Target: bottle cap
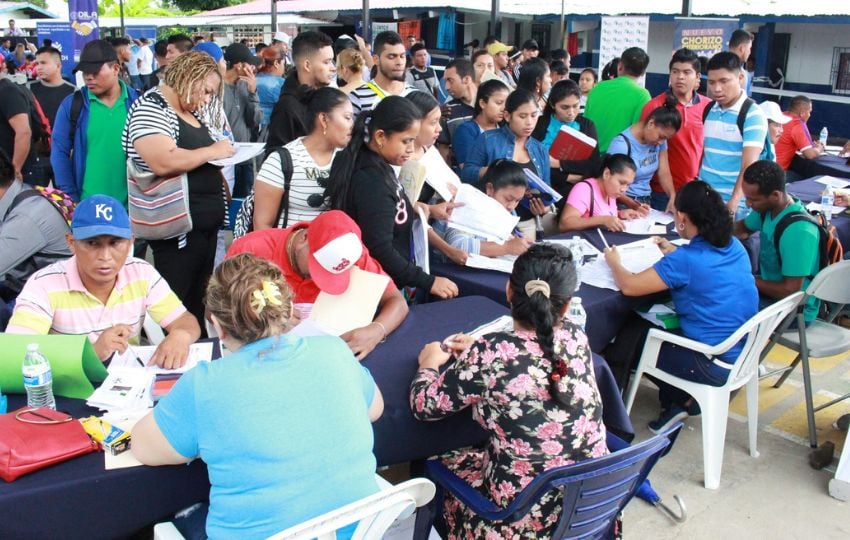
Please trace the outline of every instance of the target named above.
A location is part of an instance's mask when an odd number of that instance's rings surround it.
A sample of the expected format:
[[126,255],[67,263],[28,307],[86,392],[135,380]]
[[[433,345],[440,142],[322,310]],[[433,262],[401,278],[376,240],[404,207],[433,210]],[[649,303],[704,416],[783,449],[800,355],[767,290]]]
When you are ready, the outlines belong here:
[[577,304],[581,304],[582,302],[582,301],[581,297],[577,296],[573,296],[575,297],[572,297],[572,302]]
[[27,345],[27,352],[33,352],[38,351],[39,347],[40,346],[36,343],[31,343]]

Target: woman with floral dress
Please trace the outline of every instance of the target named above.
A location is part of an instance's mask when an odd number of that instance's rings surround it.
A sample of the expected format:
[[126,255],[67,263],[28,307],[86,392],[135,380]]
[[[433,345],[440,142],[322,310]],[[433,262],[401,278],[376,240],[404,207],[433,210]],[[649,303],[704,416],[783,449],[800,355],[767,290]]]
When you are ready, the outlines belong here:
[[[411,409],[419,420],[436,420],[470,406],[474,407],[474,417],[491,435],[484,449],[468,448],[441,456],[444,464],[500,507],[507,507],[519,492],[543,471],[607,454],[600,395],[594,377],[587,338],[582,329],[564,318],[576,280],[570,253],[564,247],[538,243],[517,259],[507,289],[514,325],[513,331],[490,334],[475,341],[469,336],[458,334],[443,342],[427,344],[419,355],[419,369],[411,385]],[[447,497],[444,512],[450,538],[548,538],[557,524],[561,508],[561,497],[556,491],[543,496],[522,520],[513,523],[491,522],[475,515],[454,497]],[[441,374],[439,370],[453,355],[457,359]]]

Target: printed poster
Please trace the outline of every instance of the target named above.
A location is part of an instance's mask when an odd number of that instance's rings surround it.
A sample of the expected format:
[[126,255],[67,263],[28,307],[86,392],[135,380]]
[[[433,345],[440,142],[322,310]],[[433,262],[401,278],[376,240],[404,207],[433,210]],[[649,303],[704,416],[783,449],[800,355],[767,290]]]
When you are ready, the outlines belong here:
[[673,45],[673,51],[683,48],[691,49],[699,56],[710,57],[726,48],[733,32],[740,26],[738,19],[711,19],[689,18],[677,18],[675,22]]
[[73,31],[73,37],[74,59],[78,59],[81,51],[88,42],[99,39],[99,28],[97,6],[97,0],[69,0],[69,15],[70,25]]
[[60,51],[62,66],[62,74],[65,76],[70,76],[72,72],[75,62],[73,55],[74,46],[73,43],[73,31],[69,22],[48,22],[38,21],[36,24],[36,33],[40,44],[45,38],[52,40],[52,46]]
[[631,16],[613,17],[603,16],[601,22],[601,29],[598,71],[601,75],[603,67],[612,59],[620,56],[623,51],[631,47],[640,47],[647,51],[649,16]]

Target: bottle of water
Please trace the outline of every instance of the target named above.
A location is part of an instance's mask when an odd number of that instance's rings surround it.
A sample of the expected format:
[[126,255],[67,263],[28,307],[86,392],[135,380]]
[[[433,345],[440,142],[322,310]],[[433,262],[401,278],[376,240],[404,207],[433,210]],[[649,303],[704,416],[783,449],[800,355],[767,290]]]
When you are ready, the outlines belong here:
[[22,368],[24,383],[28,397],[27,403],[29,407],[44,407],[55,409],[55,401],[52,389],[52,371],[49,361],[39,351],[38,344],[28,344],[27,351]]
[[534,215],[535,227],[535,242],[543,242],[545,233],[544,228],[542,222],[542,218],[540,216]]
[[574,296],[571,300],[568,312],[568,317],[571,321],[579,326],[584,330],[586,325],[587,316],[582,304],[582,297]]
[[828,129],[825,125],[820,132],[819,139],[820,144],[824,147],[826,146],[828,137]]
[[834,195],[831,188],[827,185],[821,193],[821,212],[824,218],[827,222],[831,221],[832,215],[832,209],[834,202]]
[[581,283],[583,260],[584,255],[581,247],[582,243],[579,236],[573,236],[569,244],[575,270],[577,282],[576,283],[576,290],[578,290]]

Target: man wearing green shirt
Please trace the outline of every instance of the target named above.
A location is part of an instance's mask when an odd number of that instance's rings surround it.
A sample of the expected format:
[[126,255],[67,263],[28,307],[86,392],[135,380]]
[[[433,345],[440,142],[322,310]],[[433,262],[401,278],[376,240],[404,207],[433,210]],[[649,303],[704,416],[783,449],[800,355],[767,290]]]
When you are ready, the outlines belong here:
[[[757,232],[761,233],[759,256],[759,275],[755,279],[760,296],[771,302],[805,289],[820,268],[820,240],[818,227],[808,221],[795,221],[785,228],[779,240],[779,254],[775,247],[775,232],[777,225],[786,215],[794,213],[808,213],[803,205],[785,192],[785,171],[774,161],[762,160],[754,163],[745,170],[742,185],[746,203],[753,211],[743,220],[735,223],[735,234],[742,240]],[[807,324],[817,317],[820,302],[815,298],[810,298],[804,309],[804,317]]]
[[59,108],[54,125],[51,158],[57,187],[78,201],[96,194],[108,195],[127,205],[127,184],[125,156],[121,144],[121,137],[129,109],[139,95],[135,90],[126,86],[119,78],[120,67],[116,53],[111,44],[103,40],[95,40],[85,45],[75,71],[83,71],[86,86],[65,98]]
[[584,116],[593,121],[597,129],[599,152],[606,152],[611,141],[616,135],[639,120],[643,107],[651,98],[648,91],[637,84],[637,80],[644,75],[649,63],[649,57],[645,51],[637,46],[623,51],[618,68],[618,76],[614,79],[598,83],[588,95]]

